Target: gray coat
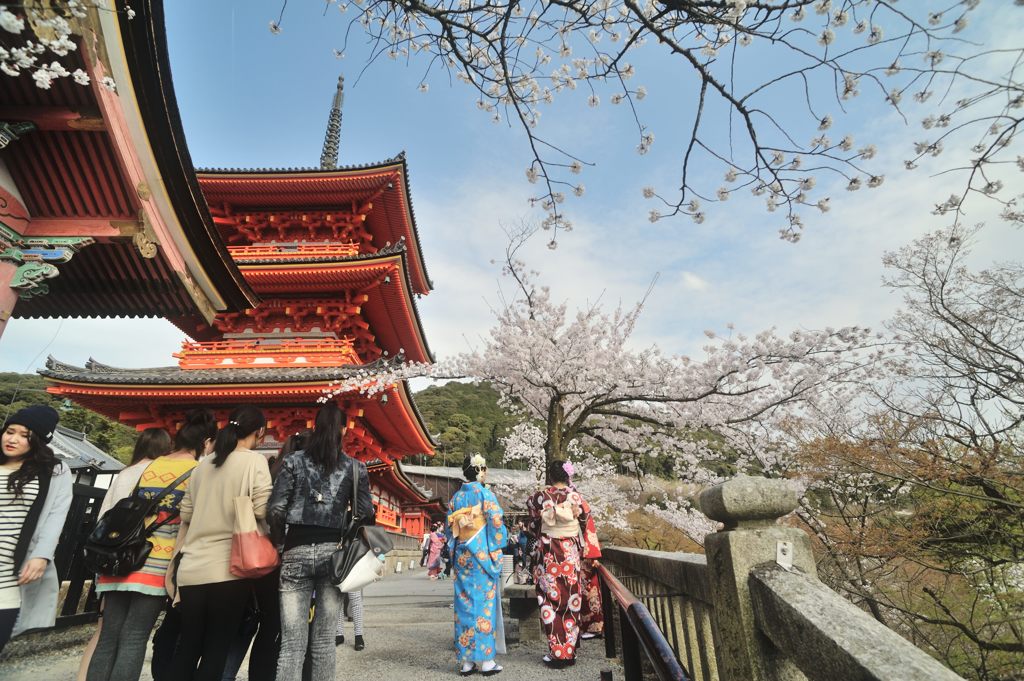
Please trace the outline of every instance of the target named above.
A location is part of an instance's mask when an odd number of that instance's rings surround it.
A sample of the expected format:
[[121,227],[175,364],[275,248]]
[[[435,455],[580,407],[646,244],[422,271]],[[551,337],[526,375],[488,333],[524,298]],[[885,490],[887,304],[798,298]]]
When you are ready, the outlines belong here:
[[21,609],[13,632],[15,636],[25,631],[53,626],[55,622],[59,587],[57,572],[53,561],[55,552],[72,500],[72,475],[66,464],[59,464],[54,471],[41,512],[28,546],[27,559],[44,558],[49,562],[42,578],[21,586]]

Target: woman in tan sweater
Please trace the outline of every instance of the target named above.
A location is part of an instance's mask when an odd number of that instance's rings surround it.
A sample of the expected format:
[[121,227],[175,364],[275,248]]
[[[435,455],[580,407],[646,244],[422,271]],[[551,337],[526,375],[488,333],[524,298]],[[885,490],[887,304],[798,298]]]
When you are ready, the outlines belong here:
[[181,601],[182,631],[177,650],[171,663],[170,678],[186,681],[219,681],[222,676],[229,647],[241,625],[246,605],[251,594],[252,581],[235,577],[229,569],[234,519],[234,497],[247,495],[251,497],[257,520],[263,520],[272,487],[271,478],[266,458],[252,449],[263,438],[266,423],[264,415],[256,406],[244,405],[233,411],[226,426],[217,433],[213,455],[201,461],[192,475],[190,485],[181,505],[181,520],[187,527],[180,551],[181,560],[177,570],[177,580]]

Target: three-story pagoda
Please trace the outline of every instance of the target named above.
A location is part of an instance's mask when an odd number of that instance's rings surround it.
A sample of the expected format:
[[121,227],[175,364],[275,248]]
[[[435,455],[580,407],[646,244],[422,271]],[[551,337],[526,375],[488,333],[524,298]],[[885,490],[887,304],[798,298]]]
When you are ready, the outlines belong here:
[[439,506],[403,475],[396,462],[409,455],[433,453],[433,444],[405,381],[397,380],[369,396],[356,389],[334,395],[338,381],[383,373],[403,362],[433,362],[414,303],[417,296],[428,294],[432,286],[425,269],[409,193],[405,155],[373,165],[337,167],[343,85],[339,78],[319,169],[206,170],[198,173],[199,186],[229,254],[261,302],[241,312],[219,313],[210,321],[195,315],[171,320],[196,340],[184,342],[173,367],[125,369],[89,360],[83,368],[49,359],[43,373],[51,391],[139,429],[156,426],[174,431],[190,408],[209,407],[223,423],[232,408],[246,402],[262,407],[268,419],[268,433],[278,441],[311,426],[320,401],[335,398],[347,416],[345,452],[371,464],[372,486],[380,523],[416,536]]

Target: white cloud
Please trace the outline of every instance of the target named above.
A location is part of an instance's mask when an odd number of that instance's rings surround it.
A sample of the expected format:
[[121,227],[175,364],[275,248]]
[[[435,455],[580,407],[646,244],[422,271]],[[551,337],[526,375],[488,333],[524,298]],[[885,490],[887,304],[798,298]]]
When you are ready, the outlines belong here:
[[680,282],[685,289],[696,291],[703,291],[709,287],[709,283],[704,279],[695,273],[688,271],[683,271],[680,275]]

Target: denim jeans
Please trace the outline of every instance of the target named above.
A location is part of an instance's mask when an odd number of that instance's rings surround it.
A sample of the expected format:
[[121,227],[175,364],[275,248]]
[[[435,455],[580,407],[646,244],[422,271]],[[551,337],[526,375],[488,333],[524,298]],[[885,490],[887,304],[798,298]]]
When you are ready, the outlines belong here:
[[[330,582],[330,559],[338,544],[334,542],[295,546],[283,554],[280,579],[281,643],[278,664],[277,681],[300,681],[303,661],[308,643],[312,659],[312,681],[333,681],[335,677],[335,628],[341,606],[341,591]],[[309,626],[309,610],[314,590],[316,594],[316,606],[312,626]]]

